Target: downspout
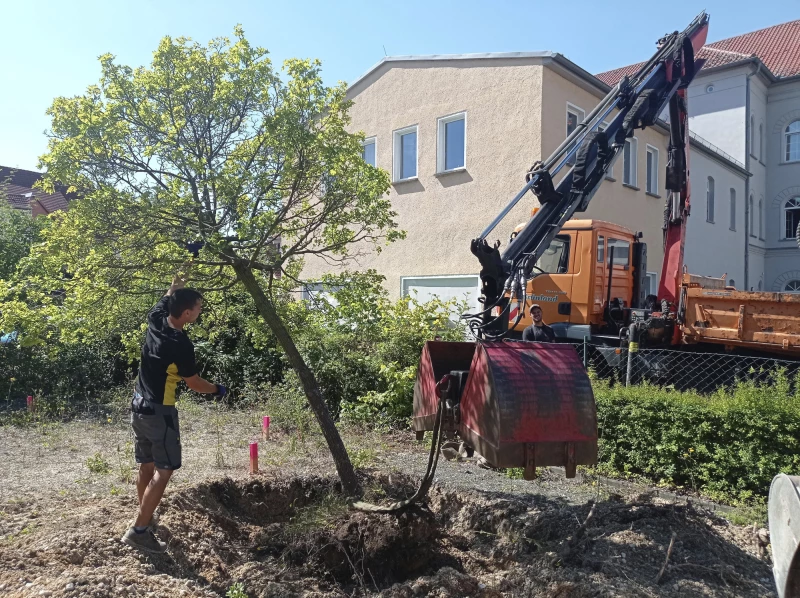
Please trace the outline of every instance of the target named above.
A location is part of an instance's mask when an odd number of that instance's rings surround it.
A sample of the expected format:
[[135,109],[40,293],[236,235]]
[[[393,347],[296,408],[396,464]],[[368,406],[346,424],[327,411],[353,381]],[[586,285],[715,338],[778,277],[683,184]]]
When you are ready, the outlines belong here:
[[[744,253],[744,290],[748,290],[749,286],[749,271],[750,205],[750,174],[745,176],[745,195],[744,199],[745,211],[745,223],[744,232],[745,236]],[[746,76],[746,104],[745,127],[746,132],[745,163],[745,169],[750,173],[751,139],[752,133],[750,129],[751,115],[750,86],[750,81],[751,77],[758,75],[761,68],[761,63],[759,60],[756,67],[751,73]]]

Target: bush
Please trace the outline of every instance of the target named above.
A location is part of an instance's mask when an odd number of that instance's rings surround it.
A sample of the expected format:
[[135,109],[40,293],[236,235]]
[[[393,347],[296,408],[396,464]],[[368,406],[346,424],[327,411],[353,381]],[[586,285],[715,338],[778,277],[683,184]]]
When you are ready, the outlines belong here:
[[334,301],[321,299],[314,303],[303,304],[304,313],[298,326],[298,344],[318,380],[330,409],[351,421],[367,422],[379,420],[383,423],[401,421],[411,416],[414,382],[423,344],[438,335],[445,340],[465,340],[465,329],[452,321],[465,307],[453,301],[434,300],[420,303],[414,296],[391,301],[382,285],[384,278],[371,271],[366,273],[352,273],[326,277],[322,282]]
[[111,342],[105,343],[65,345],[57,342],[50,346],[38,345],[23,347],[16,343],[0,344],[0,409],[25,409],[25,396],[32,395],[36,398],[37,413],[46,417],[65,417],[90,408],[104,401],[109,389],[128,382],[134,372],[119,355],[121,346]]
[[693,392],[681,392],[649,386],[613,387],[602,381],[595,381],[594,387],[598,410],[601,469],[607,472],[640,475],[655,481],[694,489],[714,498],[735,502],[766,498],[773,477],[780,472],[797,474],[800,469],[800,391],[794,391],[783,372],[776,372],[771,383],[742,382],[732,391],[721,390],[711,396],[702,396]]

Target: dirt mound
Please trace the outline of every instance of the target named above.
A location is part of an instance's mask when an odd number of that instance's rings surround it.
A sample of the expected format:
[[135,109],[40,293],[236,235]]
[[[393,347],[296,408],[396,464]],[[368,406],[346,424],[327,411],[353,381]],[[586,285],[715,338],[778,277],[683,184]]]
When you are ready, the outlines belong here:
[[[537,596],[774,596],[768,563],[761,559],[751,531],[691,507],[659,504],[644,499],[633,502],[609,501],[577,506],[547,498],[483,492],[461,492],[432,489],[429,504],[394,515],[354,512],[342,500],[337,482],[322,478],[292,478],[280,482],[217,480],[174,493],[164,502],[160,537],[169,543],[168,554],[156,557],[143,556],[117,542],[131,518],[132,500],[120,498],[74,505],[60,516],[36,513],[37,526],[20,527],[35,506],[16,505],[13,517],[14,536],[0,545],[0,592],[13,596],[223,596],[237,582],[249,598],[287,596],[381,596],[385,598]],[[392,474],[365,479],[369,501],[401,499],[413,492],[414,480]],[[676,538],[667,569],[656,584],[673,533]]]

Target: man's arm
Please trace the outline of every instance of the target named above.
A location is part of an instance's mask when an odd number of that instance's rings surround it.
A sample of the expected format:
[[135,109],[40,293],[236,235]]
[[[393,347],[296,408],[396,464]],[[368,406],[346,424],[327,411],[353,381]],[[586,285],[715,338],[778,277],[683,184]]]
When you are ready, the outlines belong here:
[[[203,394],[226,394],[227,390],[226,388],[209,382],[199,376],[196,374],[192,376],[184,378],[184,380],[189,388],[194,391]],[[225,392],[220,392],[221,388],[225,390]]]

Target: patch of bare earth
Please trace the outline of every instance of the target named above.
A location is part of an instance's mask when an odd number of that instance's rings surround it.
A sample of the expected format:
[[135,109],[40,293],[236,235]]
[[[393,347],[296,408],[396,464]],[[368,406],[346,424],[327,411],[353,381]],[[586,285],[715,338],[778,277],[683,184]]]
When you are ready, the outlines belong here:
[[[164,556],[144,556],[118,542],[130,521],[135,499],[129,496],[52,497],[44,504],[34,500],[3,503],[0,533],[12,537],[0,543],[0,594],[11,596],[224,596],[234,583],[241,583],[248,597],[314,596],[450,597],[603,596],[774,596],[769,565],[759,555],[750,530],[689,506],[657,504],[648,498],[598,501],[590,518],[590,504],[576,505],[554,497],[434,487],[427,504],[396,515],[353,512],[341,499],[334,478],[289,474],[284,478],[221,478],[179,488],[164,500],[159,535],[170,547]],[[363,479],[371,500],[390,500],[411,494],[416,480],[397,473],[374,472]],[[663,575],[658,579],[673,532],[675,543]]]

